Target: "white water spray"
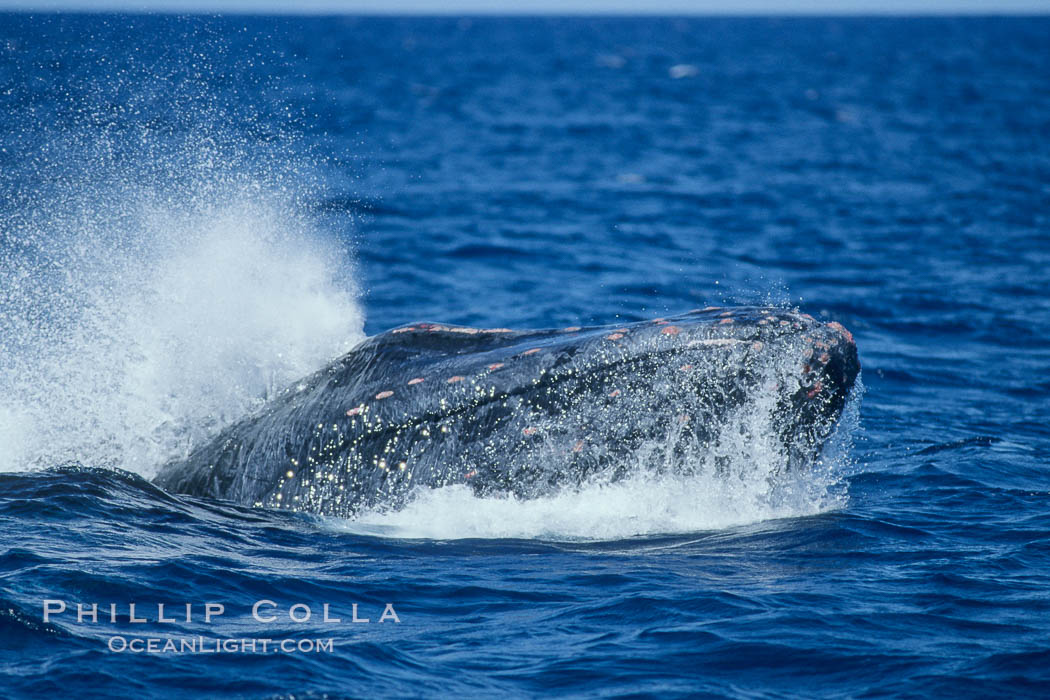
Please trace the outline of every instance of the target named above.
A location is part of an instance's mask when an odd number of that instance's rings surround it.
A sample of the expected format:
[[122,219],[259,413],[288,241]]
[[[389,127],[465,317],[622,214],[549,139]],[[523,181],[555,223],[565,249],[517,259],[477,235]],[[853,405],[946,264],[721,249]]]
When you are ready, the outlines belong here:
[[[419,490],[415,499],[402,511],[365,513],[352,521],[330,518],[324,520],[334,530],[393,538],[449,540],[473,538],[491,539],[512,538],[557,541],[612,541],[635,537],[689,533],[746,525],[767,520],[807,516],[844,508],[849,498],[842,479],[850,467],[850,450],[858,422],[863,387],[859,378],[839,422],[813,466],[806,471],[783,472],[785,457],[769,425],[772,404],[751,404],[725,422],[716,444],[707,450],[693,452],[685,457],[691,468],[656,474],[639,466],[629,478],[612,483],[593,482],[546,497],[524,500],[509,496],[478,498],[464,485]],[[656,443],[645,446],[648,451],[663,452],[672,460],[668,444]],[[711,467],[718,460],[721,468]]]
[[192,182],[171,193],[124,184],[123,192],[90,190],[61,202],[44,202],[3,221],[0,269],[0,470],[48,467],[66,461],[122,467],[149,476],[161,465],[261,404],[276,391],[348,350],[363,338],[363,324],[347,250],[299,212],[288,194],[255,181]]

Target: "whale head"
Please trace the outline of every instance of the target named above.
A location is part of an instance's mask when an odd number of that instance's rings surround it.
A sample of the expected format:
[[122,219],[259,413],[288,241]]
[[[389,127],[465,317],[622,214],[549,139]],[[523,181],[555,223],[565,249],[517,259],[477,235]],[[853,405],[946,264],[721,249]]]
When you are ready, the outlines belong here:
[[478,495],[510,494],[529,499],[596,479],[617,480],[628,476],[725,469],[735,451],[758,446],[777,461],[773,473],[802,469],[813,463],[837,423],[859,372],[857,350],[850,333],[837,323],[823,323],[796,311],[764,307],[712,308],[631,324],[527,331],[417,323],[373,336],[323,370],[291,387],[259,413],[236,424],[182,462],[167,466],[156,481],[170,490],[232,499],[251,504],[348,516],[367,508],[398,508],[419,488],[466,484]]

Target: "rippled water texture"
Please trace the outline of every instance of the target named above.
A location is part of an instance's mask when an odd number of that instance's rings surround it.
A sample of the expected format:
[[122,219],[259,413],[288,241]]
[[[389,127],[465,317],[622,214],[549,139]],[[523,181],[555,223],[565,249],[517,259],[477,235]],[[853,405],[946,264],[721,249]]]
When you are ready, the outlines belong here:
[[[456,695],[972,696],[1040,696],[1050,681],[1049,508],[1050,400],[1050,21],[1043,19],[303,19],[0,15],[0,684],[0,696],[325,697]],[[168,495],[148,482],[158,469],[365,337],[414,320],[521,329],[628,322],[734,302],[791,306],[852,330],[863,364],[863,400],[854,399],[822,467],[770,501],[758,452],[717,484],[654,483],[643,478],[527,501],[473,498],[464,488],[430,491],[403,511],[342,521]],[[333,639],[331,652],[154,654],[109,651],[113,636]],[[158,622],[156,603],[193,607],[192,621]],[[277,620],[256,622],[250,608],[261,599],[275,602]],[[100,604],[99,623],[76,621],[76,603]],[[64,600],[70,609],[43,622],[43,600]],[[225,615],[204,623],[204,603],[223,602]],[[311,606],[309,622],[288,619],[297,603]],[[401,620],[378,622],[390,602]],[[149,621],[131,622],[132,601]],[[325,602],[341,623],[321,619]]]

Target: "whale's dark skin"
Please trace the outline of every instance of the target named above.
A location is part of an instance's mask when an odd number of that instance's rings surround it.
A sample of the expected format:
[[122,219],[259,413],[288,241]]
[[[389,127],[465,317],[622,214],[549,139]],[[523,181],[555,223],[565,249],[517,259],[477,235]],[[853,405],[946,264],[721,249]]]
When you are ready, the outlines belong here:
[[396,329],[368,338],[342,358],[285,391],[256,414],[239,421],[184,460],[166,465],[154,482],[170,491],[243,503],[349,517],[365,509],[399,508],[420,488],[465,484],[479,495],[510,494],[527,499],[597,479],[616,480],[640,471],[653,475],[723,467],[725,441],[772,440],[783,470],[804,469],[814,461],[836,424],[860,369],[853,337],[838,323],[825,324],[797,312],[770,307],[705,308],[665,319],[615,326],[529,331],[478,329],[423,323]]

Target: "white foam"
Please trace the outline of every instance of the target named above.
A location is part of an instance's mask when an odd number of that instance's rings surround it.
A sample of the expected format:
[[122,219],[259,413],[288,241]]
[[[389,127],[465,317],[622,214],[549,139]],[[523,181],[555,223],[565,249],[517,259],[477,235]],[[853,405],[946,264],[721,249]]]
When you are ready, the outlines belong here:
[[628,480],[564,492],[549,497],[530,500],[512,498],[476,498],[465,485],[423,491],[405,510],[383,514],[367,514],[354,521],[333,521],[333,527],[357,533],[412,539],[515,538],[560,541],[589,540],[617,540],[637,536],[682,533],[724,528],[778,518],[815,514],[843,506],[843,496],[809,482],[801,483],[792,496],[777,503],[768,484],[717,478],[665,478],[653,480],[639,475]]
[[759,401],[728,420],[717,442],[684,458],[687,464],[675,464],[666,444],[649,444],[645,449],[666,452],[665,469],[657,474],[639,467],[630,478],[610,483],[593,483],[540,498],[524,500],[510,496],[477,498],[467,486],[459,485],[436,489],[420,489],[411,503],[401,511],[364,513],[352,521],[331,518],[324,521],[335,530],[392,538],[450,540],[470,538],[498,539],[511,538],[556,541],[613,541],[632,537],[688,533],[745,525],[773,519],[808,516],[843,508],[849,500],[842,477],[848,472],[851,441],[857,426],[861,386],[856,389],[822,455],[810,469],[784,472],[785,458],[768,424],[773,405]]
[[16,220],[8,219],[0,232],[8,239],[0,253],[0,470],[51,466],[64,461],[117,466],[150,476],[160,465],[254,408],[285,385],[313,371],[363,339],[363,322],[347,252],[296,208],[293,197],[261,180],[196,181],[172,191],[144,188],[126,180],[119,188],[111,184],[53,204],[46,202]]

